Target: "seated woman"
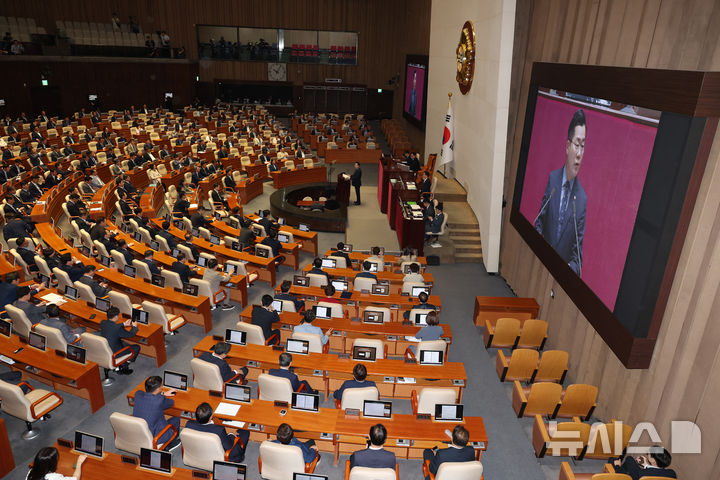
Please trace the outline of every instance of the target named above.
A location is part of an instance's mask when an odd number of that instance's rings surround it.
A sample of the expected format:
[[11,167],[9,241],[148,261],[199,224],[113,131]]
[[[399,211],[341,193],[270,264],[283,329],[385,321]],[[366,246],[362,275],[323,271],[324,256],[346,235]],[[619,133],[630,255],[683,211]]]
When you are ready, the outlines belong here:
[[72,477],[68,477],[56,472],[59,456],[58,450],[54,447],[44,447],[36,454],[32,468],[27,475],[26,480],[76,480],[80,478],[83,463],[87,457],[86,455],[81,455],[77,458],[75,470]]

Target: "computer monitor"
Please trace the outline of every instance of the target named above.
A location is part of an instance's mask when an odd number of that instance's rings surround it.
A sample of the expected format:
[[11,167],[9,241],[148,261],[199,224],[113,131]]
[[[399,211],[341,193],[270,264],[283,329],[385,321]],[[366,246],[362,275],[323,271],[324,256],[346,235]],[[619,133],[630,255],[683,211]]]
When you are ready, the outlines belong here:
[[293,480],[328,480],[329,477],[324,475],[313,474],[294,472],[293,475]]
[[288,235],[283,233],[278,233],[277,236],[277,240],[282,243],[290,243],[290,239]]
[[327,319],[332,319],[331,308],[329,307],[316,305],[312,308],[314,309],[316,318]]
[[175,248],[171,250],[171,255],[173,258],[177,258],[180,253],[180,250],[176,248]]
[[111,262],[111,258],[107,256],[101,255],[100,259],[100,263],[104,266],[106,267],[110,267]]
[[322,263],[321,268],[332,268],[332,269],[336,268],[336,260],[334,259],[326,258],[322,258]]
[[231,246],[232,250],[237,251],[241,251],[243,250],[243,246],[240,242],[234,241],[233,241]]
[[353,250],[353,245],[351,244],[344,244],[343,247],[342,251],[346,253],[351,253]]
[[291,408],[293,409],[305,411],[318,412],[319,410],[319,394],[313,394],[293,392],[292,395]]
[[335,290],[339,292],[343,292],[348,290],[348,283],[347,281],[337,280],[333,280],[331,283]]
[[249,386],[240,385],[230,382],[224,384],[224,398],[228,400],[241,402],[248,403],[251,401],[251,387]]
[[224,265],[224,269],[225,273],[230,273],[228,274],[235,275],[237,272],[237,265],[227,263]]
[[213,472],[212,476],[213,480],[246,480],[246,466],[238,463],[229,462],[214,460],[213,463]]
[[149,320],[149,312],[140,309],[132,308],[131,317],[133,322],[141,323],[147,325]]
[[91,257],[92,255],[90,248],[84,245],[83,245],[81,246],[80,247],[80,251],[83,255],[87,257]]
[[435,420],[438,421],[459,422],[463,422],[463,404],[435,404]]
[[136,278],[136,267],[134,267],[130,265],[125,265],[123,271],[124,274],[132,278]]
[[384,312],[378,311],[373,311],[365,310],[363,313],[363,323],[380,324],[384,323]]
[[191,235],[194,237],[198,237],[199,235],[199,229],[197,228],[191,228]]
[[289,353],[301,354],[305,355],[309,353],[309,341],[297,339],[289,338],[286,343],[286,351]]
[[264,219],[264,214],[262,209],[260,209],[259,211],[258,209],[257,216],[262,219],[263,217]]
[[200,267],[206,267],[207,265],[207,258],[202,256],[199,256],[198,258],[197,265]]
[[85,364],[86,360],[86,350],[83,348],[72,344],[68,344],[66,351],[66,357],[67,359],[81,364]]
[[305,224],[300,224],[299,223],[298,228],[300,231],[309,232],[310,230],[309,226]]
[[392,402],[383,401],[365,400],[363,406],[363,416],[367,417],[380,418],[391,418],[392,408]]
[[225,336],[225,341],[228,343],[238,345],[246,345],[247,332],[243,331],[230,329],[226,329]]
[[193,296],[197,296],[199,287],[196,285],[188,283],[183,283],[183,293],[189,295]]
[[119,228],[122,232],[127,233],[128,227],[125,223],[121,223],[119,226]]
[[103,457],[103,445],[104,441],[103,437],[89,434],[80,431],[76,431],[75,434],[74,451],[94,457],[101,458]]
[[39,282],[45,286],[45,288],[50,288],[50,277],[42,274],[39,274]]
[[441,350],[420,350],[419,361],[420,365],[443,365],[445,351]]
[[183,391],[186,391],[188,386],[188,375],[170,371],[165,370],[163,377],[163,385],[167,387],[172,388]]
[[277,223],[280,225],[285,225],[285,219],[283,217],[279,217],[277,220]]
[[412,297],[416,297],[422,292],[426,292],[429,296],[430,294],[430,287],[428,286],[413,286],[411,290],[411,295]]
[[144,448],[141,448],[140,453],[140,464],[139,468],[157,472],[167,473],[171,473],[172,457],[172,453],[164,451]]
[[390,291],[390,285],[388,284],[373,284],[371,287],[371,293],[374,295],[389,295]]
[[111,306],[111,302],[108,300],[100,297],[96,297],[95,306],[96,309],[99,310],[106,313]]
[[269,258],[269,251],[258,246],[256,246],[255,251],[255,255],[259,257],[265,258]]
[[8,321],[1,319],[0,320],[0,335],[10,338],[12,331],[12,323]]
[[136,232],[135,231],[134,236],[135,241],[142,243],[143,238],[140,232]]
[[220,239],[219,237],[215,235],[211,235],[210,238],[210,242],[215,245],[220,245]]
[[28,345],[40,350],[45,351],[46,349],[46,337],[42,335],[35,332],[31,331],[28,338]]
[[273,300],[272,305],[273,309],[278,312],[282,312],[283,304],[284,303],[280,300]]
[[68,285],[65,286],[65,291],[64,293],[66,297],[72,300],[77,300],[78,296],[78,293],[76,288]]
[[165,279],[166,278],[161,275],[157,274],[152,274],[151,277],[151,284],[161,288],[164,288],[165,284]]
[[370,262],[370,267],[369,272],[377,272],[378,270],[378,264],[373,262]]
[[355,345],[357,346],[353,346],[353,360],[360,361],[376,361],[376,348],[369,346],[359,346]]
[[150,243],[150,247],[151,249],[156,251],[160,250],[160,246],[158,241],[152,240]]
[[424,313],[416,313],[415,316],[414,321],[415,325],[421,326],[425,326],[427,325],[427,321],[426,321],[428,313],[426,312],[422,312]]

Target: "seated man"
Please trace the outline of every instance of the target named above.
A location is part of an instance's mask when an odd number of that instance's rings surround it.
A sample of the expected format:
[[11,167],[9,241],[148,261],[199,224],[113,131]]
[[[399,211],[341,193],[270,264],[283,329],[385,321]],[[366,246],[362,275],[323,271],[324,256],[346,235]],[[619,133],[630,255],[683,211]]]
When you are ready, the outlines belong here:
[[166,220],[162,224],[162,231],[158,235],[165,239],[170,249],[174,249],[177,245],[174,235],[169,231],[170,227],[170,222]]
[[[142,418],[146,421],[152,436],[155,437],[169,424],[179,431],[180,417],[171,417],[169,420],[165,418],[165,410],[174,406],[174,400],[168,397],[174,396],[176,392],[175,388],[163,392],[162,378],[159,376],[149,376],[144,383],[144,391],[138,390],[135,394],[132,416]],[[157,441],[158,445],[168,442],[174,433],[172,429],[168,429]],[[174,441],[166,446],[165,451],[170,450],[180,445],[180,439],[176,437]]]
[[347,253],[343,251],[344,247],[344,243],[342,242],[338,242],[337,244],[337,248],[333,249],[332,250],[331,256],[340,257],[344,258],[346,262],[346,268],[352,268],[352,264],[350,259]]
[[372,264],[370,261],[366,260],[362,262],[362,271],[355,276],[355,278],[371,278],[377,280],[377,276],[369,270],[372,268]]
[[313,439],[303,442],[301,442],[294,437],[294,432],[291,426],[287,423],[283,423],[278,427],[277,434],[277,439],[272,442],[295,446],[301,449],[305,463],[310,463],[314,461],[316,457],[319,457],[320,455]]
[[218,342],[212,348],[213,353],[208,352],[204,352],[198,357],[199,359],[216,365],[219,367],[223,382],[227,382],[234,376],[239,373],[242,377],[235,380],[235,383],[243,384],[248,383],[244,380],[247,375],[248,371],[247,367],[241,368],[239,372],[231,369],[226,360],[231,348],[231,344],[224,342]]
[[[428,309],[437,310],[437,307],[431,304],[427,303],[428,299],[428,294],[424,291],[422,291],[418,294],[419,304],[413,306],[413,309]],[[402,313],[405,319],[409,319],[409,309]]]
[[37,272],[38,268],[35,262],[35,251],[27,248],[28,245],[26,237],[18,237],[16,240],[16,251],[27,265],[30,272]]
[[184,241],[179,243],[179,245],[182,245],[188,248],[191,252],[193,256],[193,259],[188,259],[192,261],[199,258],[199,251],[197,247],[192,243],[194,237],[189,233],[185,233]]
[[105,282],[98,282],[94,277],[95,271],[96,269],[94,265],[85,265],[84,268],[84,274],[78,281],[89,286],[96,297],[103,297],[107,296],[110,290],[109,285]]
[[279,254],[283,244],[276,239],[277,235],[275,230],[266,230],[268,233],[265,239],[260,244],[265,245],[271,248],[273,253],[273,257],[277,257]]
[[104,337],[107,341],[111,350],[116,353],[128,345],[132,351],[132,356],[128,362],[122,364],[119,368],[118,373],[124,375],[128,375],[134,371],[129,368],[129,363],[134,362],[140,351],[140,346],[136,344],[126,345],[122,339],[134,337],[137,332],[137,322],[132,322],[131,318],[118,325],[118,322],[120,312],[118,308],[113,306],[106,311],[107,319],[100,322],[100,335]]
[[310,274],[314,274],[323,275],[328,278],[328,282],[329,281],[329,277],[328,273],[322,270],[322,260],[318,257],[316,257],[313,261],[313,268],[307,272]]
[[[446,462],[467,462],[475,460],[475,453],[473,447],[467,446],[469,439],[469,432],[461,425],[457,425],[452,432],[452,443],[448,448],[438,449],[437,446],[432,449],[425,449],[423,453],[423,460],[429,460],[429,470],[435,476],[440,465]],[[425,480],[429,480],[429,475]]]
[[142,261],[143,263],[147,264],[151,274],[156,275],[160,275],[161,271],[157,264],[153,258],[153,251],[148,249],[144,253],[144,257]]
[[60,264],[59,268],[68,274],[70,281],[74,282],[79,280],[84,274],[84,267],[82,263],[76,260],[72,257],[70,253],[64,253],[60,258]]
[[410,273],[404,275],[403,279],[403,283],[408,282],[424,282],[424,278],[420,271],[420,267],[418,263],[413,263],[409,265]]
[[305,302],[290,294],[289,294],[292,284],[291,280],[284,280],[281,284],[280,288],[282,292],[275,295],[275,300],[285,300],[292,301],[294,304],[296,312],[300,312],[304,307],[304,303]]
[[378,266],[376,271],[380,272],[384,270],[384,259],[380,256],[381,248],[376,246],[371,248],[371,252],[372,256],[368,257],[365,261],[369,261],[372,263],[376,263]]
[[375,381],[366,381],[367,373],[367,369],[365,365],[358,363],[353,367],[353,375],[354,379],[344,381],[340,388],[334,391],[333,395],[336,400],[342,400],[343,393],[346,389],[353,388],[363,388],[376,386]]
[[306,310],[303,314],[301,323],[293,328],[293,333],[299,332],[300,333],[307,333],[320,335],[322,345],[324,345],[329,341],[329,336],[332,332],[333,328],[328,329],[324,334],[320,327],[318,327],[311,324],[315,319],[315,314],[313,310]]
[[387,435],[387,429],[381,424],[376,424],[370,428],[369,436],[370,440],[366,449],[354,452],[350,457],[350,468],[357,466],[375,468],[390,468],[395,469],[396,465],[396,458],[394,453],[390,451],[384,450],[383,445],[385,443]]
[[273,323],[280,321],[279,315],[274,309],[272,305],[273,300],[272,296],[266,294],[261,297],[261,306],[255,305],[253,307],[251,319],[251,324],[261,326],[266,341],[275,336],[271,344],[275,344],[279,343],[280,333],[278,329],[273,329]]
[[14,306],[23,311],[32,325],[39,323],[46,318],[46,307],[43,305],[31,303],[30,299],[34,291],[29,287],[24,285],[22,286],[18,286],[17,291],[17,301],[14,302]]
[[[79,329],[74,329],[68,326],[64,320],[60,318],[60,311],[58,306],[54,304],[48,304],[45,309],[45,318],[40,320],[40,324],[57,329],[61,332],[64,338],[67,343],[74,343],[75,345],[82,346],[82,343],[78,340],[80,336],[85,330],[85,328]],[[20,293],[24,293],[22,289],[28,287],[20,287]]]
[[[248,430],[238,429],[234,434],[228,434],[224,426],[212,422],[213,412],[212,408],[208,403],[203,402],[196,408],[195,415],[195,421],[188,421],[185,428],[215,434],[220,438],[223,450],[227,451],[230,450],[227,461],[239,463],[243,461],[250,434]],[[233,447],[234,442],[236,437],[240,437],[240,441]]]
[[176,261],[172,263],[171,267],[171,271],[178,273],[182,282],[185,283],[189,283],[189,281],[192,271],[189,266],[183,263],[184,258],[185,260],[185,255],[183,252],[179,252]]
[[290,380],[293,391],[297,392],[302,391],[315,394],[318,392],[311,388],[308,382],[305,380],[300,381],[297,375],[289,370],[292,360],[292,354],[284,352],[279,355],[279,368],[269,369],[268,374],[279,377],[286,378]]
[[637,480],[644,477],[658,477],[677,478],[676,472],[668,468],[671,462],[671,454],[665,449],[659,453],[650,453],[649,455],[627,456],[623,460],[617,459],[613,461],[616,473],[629,475],[633,480]]

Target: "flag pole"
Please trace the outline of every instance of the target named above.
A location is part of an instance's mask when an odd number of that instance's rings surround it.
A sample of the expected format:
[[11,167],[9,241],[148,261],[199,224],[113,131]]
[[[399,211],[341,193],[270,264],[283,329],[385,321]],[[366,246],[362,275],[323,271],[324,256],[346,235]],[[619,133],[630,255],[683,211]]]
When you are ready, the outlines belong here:
[[[448,179],[446,170],[447,168],[447,163],[444,163],[443,166],[443,176]],[[448,92],[448,104],[447,108],[449,109],[451,101],[452,93],[453,92]]]

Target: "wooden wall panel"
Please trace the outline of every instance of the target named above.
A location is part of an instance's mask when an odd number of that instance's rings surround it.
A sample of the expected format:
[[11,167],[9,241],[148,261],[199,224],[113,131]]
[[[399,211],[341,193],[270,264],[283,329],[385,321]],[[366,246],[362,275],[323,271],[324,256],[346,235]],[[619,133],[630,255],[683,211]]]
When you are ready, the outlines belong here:
[[[720,132],[715,138],[680,260],[651,365],[648,370],[626,370],[508,222],[509,212],[505,212],[501,251],[501,273],[518,295],[536,297],[542,306],[541,316],[550,322],[549,347],[570,351],[569,381],[593,383],[601,388],[597,413],[603,419],[616,418],[631,422],[653,421],[669,447],[670,420],[691,420],[696,422],[704,434],[702,455],[676,455],[672,463],[681,478],[718,478],[720,474],[720,438],[713,434],[720,426],[716,411],[720,385],[720,376],[710,374],[720,367],[720,299],[720,242]],[[532,61],[545,61],[675,69],[720,70],[720,4],[712,0],[518,0],[515,41],[524,43],[514,48],[512,88],[520,100],[510,102],[509,143],[504,191],[508,204],[512,202]],[[550,299],[550,288],[555,290],[555,299]]]

